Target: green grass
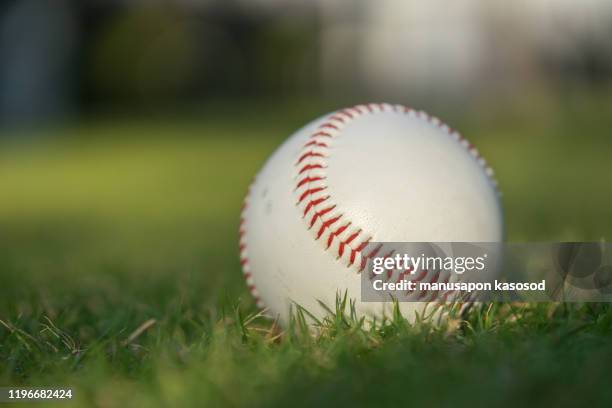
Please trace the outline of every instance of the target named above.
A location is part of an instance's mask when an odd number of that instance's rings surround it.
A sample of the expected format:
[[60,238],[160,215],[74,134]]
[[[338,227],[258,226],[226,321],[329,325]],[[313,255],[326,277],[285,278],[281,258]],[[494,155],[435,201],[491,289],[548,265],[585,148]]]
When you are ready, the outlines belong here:
[[[453,318],[445,327],[432,327],[427,321],[411,327],[396,315],[383,325],[367,329],[351,316],[348,304],[322,323],[318,336],[306,331],[298,315],[290,328],[281,329],[259,316],[242,282],[237,253],[237,226],[242,197],[252,176],[278,143],[294,128],[327,108],[303,108],[281,115],[265,111],[239,115],[241,120],[223,114],[149,121],[124,120],[112,121],[93,120],[49,132],[60,136],[26,144],[3,142],[0,162],[0,385],[68,385],[76,388],[77,406],[233,406],[375,404],[509,406],[526,404],[611,406],[612,311],[604,305],[488,305],[472,311],[463,322]],[[545,103],[540,111],[524,107],[467,115],[452,122],[477,145],[496,171],[504,194],[508,240],[597,240],[612,237],[610,173],[612,152],[610,101],[587,104]]]

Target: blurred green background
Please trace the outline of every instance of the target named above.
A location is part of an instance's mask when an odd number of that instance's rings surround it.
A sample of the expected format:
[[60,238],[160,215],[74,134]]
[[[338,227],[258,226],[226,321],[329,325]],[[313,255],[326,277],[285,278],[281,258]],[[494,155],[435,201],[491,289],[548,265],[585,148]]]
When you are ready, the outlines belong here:
[[[232,325],[256,310],[242,281],[237,252],[237,234],[240,206],[249,181],[274,149],[297,128],[325,112],[370,100],[403,103],[436,114],[472,140],[495,170],[503,196],[508,241],[609,240],[612,233],[610,177],[612,173],[612,64],[611,53],[612,13],[608,3],[596,1],[580,6],[564,1],[507,5],[476,2],[450,7],[434,2],[325,3],[247,2],[161,2],[155,5],[61,1],[54,5],[33,1],[8,1],[0,9],[0,384],[73,384],[81,391],[83,405],[120,406],[128,397],[147,405],[197,405],[202,402],[242,405],[261,393],[261,403],[291,401],[292,395],[304,395],[302,403],[352,399],[323,386],[335,373],[338,384],[360,390],[360,381],[432,362],[410,389],[419,390],[430,379],[448,374],[443,393],[415,400],[449,402],[454,391],[466,395],[475,388],[460,378],[484,374],[487,366],[500,370],[483,396],[487,404],[498,403],[516,392],[531,403],[538,394],[522,389],[533,379],[557,402],[583,401],[588,384],[574,377],[584,368],[577,361],[609,360],[610,318],[561,316],[557,322],[544,310],[523,318],[499,314],[518,325],[498,330],[484,324],[466,352],[466,339],[431,338],[404,332],[402,342],[374,352],[352,338],[312,344],[285,342],[273,348],[253,340]],[[596,320],[594,346],[558,346],[558,338]],[[559,397],[560,378],[575,378],[575,397]],[[370,375],[357,379],[361,356],[369,354]],[[537,355],[542,360],[528,368],[510,362]],[[524,349],[507,335],[516,330],[528,339]],[[125,341],[150,318],[156,321],[132,341]],[[407,367],[395,364],[391,354],[399,347]],[[570,361],[545,371],[567,354]],[[588,381],[606,381],[597,370]],[[260,326],[274,334],[269,321]],[[610,401],[600,393],[594,401]],[[446,360],[459,353],[456,364]]]

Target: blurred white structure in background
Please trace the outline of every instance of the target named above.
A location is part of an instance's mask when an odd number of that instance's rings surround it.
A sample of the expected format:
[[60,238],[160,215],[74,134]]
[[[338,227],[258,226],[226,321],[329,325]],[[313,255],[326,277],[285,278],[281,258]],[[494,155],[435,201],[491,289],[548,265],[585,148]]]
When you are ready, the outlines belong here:
[[363,38],[364,50],[361,59],[366,76],[371,84],[382,88],[387,92],[401,91],[401,84],[415,84],[412,86],[446,90],[452,93],[461,93],[466,91],[465,87],[477,80],[481,69],[486,63],[486,30],[483,15],[486,11],[480,5],[479,0],[445,1],[408,1],[400,2],[392,1],[368,2],[367,21],[366,28],[368,32]]
[[516,89],[517,85],[528,86],[532,79],[547,80],[546,64],[581,64],[585,44],[601,53],[598,57],[612,66],[612,0],[517,0],[510,2],[483,0],[460,0],[456,1],[436,0],[393,0],[332,2],[321,0],[319,6],[323,22],[322,45],[322,71],[326,86],[331,89],[357,79],[375,94],[400,96],[412,92],[427,94],[431,96],[464,96],[487,88],[488,92],[503,89]]

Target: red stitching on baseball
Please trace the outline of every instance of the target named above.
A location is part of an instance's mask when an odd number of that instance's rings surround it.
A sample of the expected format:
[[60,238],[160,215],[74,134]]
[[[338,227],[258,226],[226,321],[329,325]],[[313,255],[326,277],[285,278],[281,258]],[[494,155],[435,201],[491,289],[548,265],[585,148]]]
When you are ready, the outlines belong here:
[[[385,260],[392,256],[395,251],[395,250],[392,249],[392,250],[387,253],[388,254],[383,255],[383,260]],[[372,279],[375,275],[372,270],[370,274],[370,279]],[[382,246],[384,245],[380,244],[380,248],[382,248]],[[388,280],[389,276],[389,274],[387,277]]]
[[414,269],[411,265],[409,268],[399,273],[397,278],[396,283],[398,283],[407,275],[411,275],[411,274]]
[[350,244],[361,232],[361,230],[358,230],[347,238],[346,240],[341,241],[338,250],[338,256],[341,258],[344,252],[344,247]]
[[319,176],[317,177],[311,177],[307,176],[298,182],[296,189],[300,188],[301,187],[305,184],[315,181],[318,181],[326,179],[326,177]]
[[306,207],[303,214],[304,218],[307,215],[311,208],[325,201],[331,197],[327,196],[326,197],[318,198],[319,199],[309,201],[309,202]]
[[309,164],[307,165],[306,165],[300,169],[299,174],[301,174],[307,171],[315,169],[323,169],[324,167],[323,165],[317,164]]
[[[316,240],[317,240],[323,235],[324,231],[336,222],[342,217],[342,215],[338,215],[338,216],[332,218],[328,220],[323,222],[318,232],[317,233]],[[335,207],[336,206],[332,207],[335,208]]]
[[368,239],[364,241],[356,248],[351,250],[351,253],[349,262],[349,266],[354,264],[357,254],[362,252],[365,247],[367,246],[371,239],[372,238],[368,238]]
[[331,120],[337,120],[341,122],[345,122],[345,119],[342,117],[338,115],[340,114],[337,114],[332,116],[328,119]]
[[368,239],[362,242],[358,247],[354,249],[356,252],[360,252],[368,245],[371,240],[371,238],[368,238]]
[[306,159],[310,157],[325,157],[322,153],[313,151],[309,151],[305,153],[298,159],[297,165],[298,164],[299,164]]
[[372,250],[367,256],[368,258],[375,257],[383,246],[384,245],[380,244]]
[[340,227],[334,231],[329,234],[327,242],[327,247],[328,249],[331,245],[333,241],[334,237],[338,236],[339,235],[351,225],[351,224],[350,220],[348,223]]
[[324,129],[327,128],[337,130],[339,129],[338,126],[332,123],[328,122],[325,123],[319,126],[320,129]]
[[[434,275],[429,282],[430,284],[437,283],[439,278],[440,272],[441,271],[437,271]],[[427,292],[426,290],[422,290],[418,298],[420,301],[425,295],[426,297]],[[422,270],[426,273],[428,273],[428,271],[426,270]]]
[[426,277],[428,272],[427,270],[421,270],[421,272],[418,277],[413,280],[419,282],[420,281]]
[[248,255],[246,235],[246,212],[248,208],[248,201],[250,198],[252,187],[255,180],[249,185],[249,186],[242,206],[239,225],[239,249],[240,263],[243,273],[243,277],[247,283],[247,287],[253,298],[258,308],[263,310],[265,306],[260,297],[255,284],[249,261]]
[[323,216],[333,210],[336,206],[337,205],[333,205],[333,206],[328,207],[320,211],[315,212],[314,216],[312,217],[309,227],[311,229],[317,220],[319,218]]
[[318,131],[310,136],[312,137],[310,138],[315,138],[321,136],[321,137],[325,137],[332,138],[332,136],[330,133],[323,131]]
[[[440,289],[438,289],[432,292],[432,295],[429,300],[430,302],[435,300],[440,292]],[[442,282],[443,284],[447,284],[450,278],[448,275]],[[440,271],[437,272],[437,277],[439,278],[440,275]],[[437,279],[436,282],[438,281]]]
[[[384,245],[379,243],[379,244],[366,255],[362,257],[358,272],[359,273],[360,273],[364,270],[367,265],[367,260],[372,258],[375,257],[383,246]],[[364,242],[369,243],[371,239],[372,238],[367,238],[369,239]],[[365,247],[361,249],[365,249]]]
[[303,192],[298,201],[298,205],[300,203],[309,196],[315,194],[324,190],[328,187],[325,186],[323,187],[319,187],[307,189],[307,190]]
[[304,145],[304,147],[312,146],[321,147],[327,148],[328,146],[327,144],[320,142],[319,142],[316,140],[312,140]]

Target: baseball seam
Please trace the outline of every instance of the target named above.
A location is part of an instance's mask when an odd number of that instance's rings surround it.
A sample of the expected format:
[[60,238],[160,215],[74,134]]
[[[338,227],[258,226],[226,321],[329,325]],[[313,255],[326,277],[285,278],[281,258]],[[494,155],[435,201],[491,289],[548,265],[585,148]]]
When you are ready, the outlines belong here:
[[248,187],[241,211],[239,226],[239,250],[240,262],[243,273],[243,276],[245,280],[249,291],[254,299],[256,304],[260,309],[264,309],[265,306],[262,300],[255,284],[248,255],[247,240],[246,236],[247,232],[246,227],[246,213],[248,208],[251,195],[251,191],[255,182],[255,178]]

